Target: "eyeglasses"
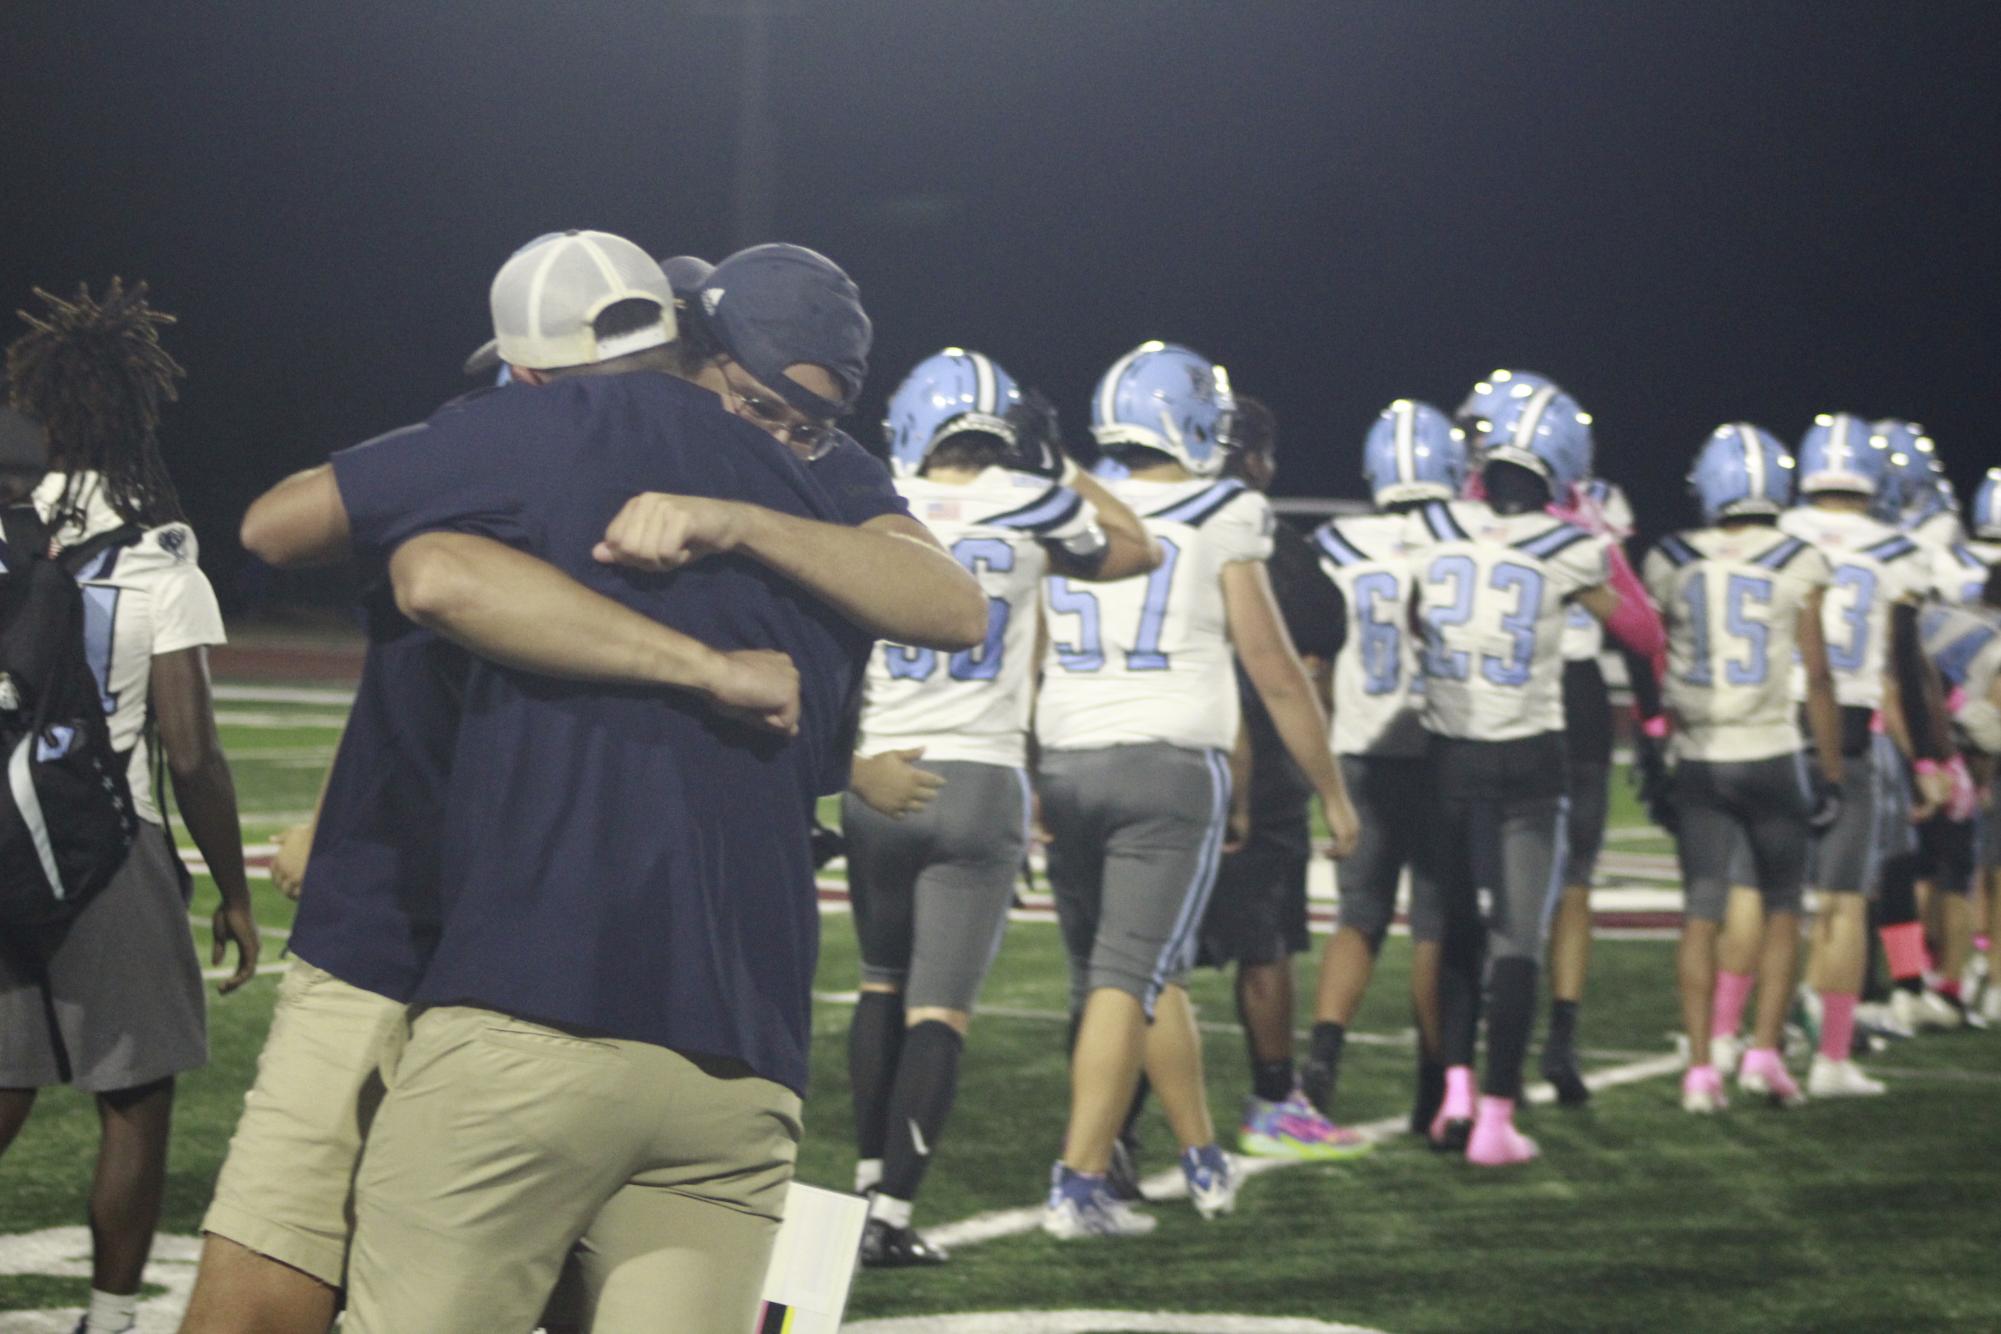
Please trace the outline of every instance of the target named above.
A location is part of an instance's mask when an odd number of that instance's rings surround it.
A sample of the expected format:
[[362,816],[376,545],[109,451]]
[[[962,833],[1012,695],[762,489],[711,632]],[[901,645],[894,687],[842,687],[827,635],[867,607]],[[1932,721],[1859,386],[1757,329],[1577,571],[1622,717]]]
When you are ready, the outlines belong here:
[[736,411],[768,433],[781,440],[809,461],[823,457],[833,449],[839,438],[839,433],[832,423],[802,419],[790,405],[765,397],[761,392],[741,386],[726,369],[722,376]]

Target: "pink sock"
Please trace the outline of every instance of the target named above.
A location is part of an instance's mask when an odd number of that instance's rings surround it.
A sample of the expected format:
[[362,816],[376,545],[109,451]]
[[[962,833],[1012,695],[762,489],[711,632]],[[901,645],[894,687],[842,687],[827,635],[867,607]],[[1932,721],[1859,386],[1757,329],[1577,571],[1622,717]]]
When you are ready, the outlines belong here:
[[1479,1098],[1477,1120],[1481,1125],[1498,1121],[1512,1126],[1515,1103],[1514,1099],[1489,1096],[1484,1095]]
[[1720,970],[1716,977],[1713,998],[1712,1036],[1734,1036],[1741,1026],[1744,1009],[1754,985],[1754,975]]
[[1899,981],[1922,976],[1927,966],[1922,924],[1915,922],[1908,922],[1878,928],[1892,978]]
[[1446,1092],[1444,1106],[1460,1114],[1471,1115],[1474,1105],[1474,1093],[1473,1072],[1471,1066],[1451,1066],[1446,1069]]
[[1820,996],[1822,1003],[1822,1019],[1820,1053],[1832,1061],[1843,1061],[1851,1059],[1855,1009],[1859,998],[1855,995],[1821,991]]

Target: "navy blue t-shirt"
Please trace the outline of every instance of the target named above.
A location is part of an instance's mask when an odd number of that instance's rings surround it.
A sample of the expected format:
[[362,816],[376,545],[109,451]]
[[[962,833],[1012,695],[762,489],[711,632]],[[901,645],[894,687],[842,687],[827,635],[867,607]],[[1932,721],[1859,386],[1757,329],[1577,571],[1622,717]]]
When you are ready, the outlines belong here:
[[442,935],[416,1001],[479,1004],[546,1022],[740,1060],[761,1075],[803,1089],[818,923],[806,822],[814,794],[844,766],[843,707],[866,660],[870,639],[816,599],[744,557],[713,557],[670,575],[600,566],[589,553],[626,498],[645,490],[732,498],[827,522],[855,522],[855,493],[836,505],[829,483],[854,491],[861,475],[802,463],[764,432],[725,413],[715,396],[660,374],[637,373],[514,387],[445,408],[420,430],[339,453],[333,463],[360,558],[379,561],[409,536],[439,528],[483,532],[547,559],[586,585],[719,649],[773,648],[790,653],[802,673],[801,736],[788,742],[718,718],[685,694],[555,682],[475,660],[469,669],[442,830]]
[[440,926],[438,839],[469,660],[467,653],[401,616],[386,583],[378,583],[363,601],[369,641],[355,699],[324,794],[290,946],[296,955],[355,986],[404,1003],[411,999],[436,945]]

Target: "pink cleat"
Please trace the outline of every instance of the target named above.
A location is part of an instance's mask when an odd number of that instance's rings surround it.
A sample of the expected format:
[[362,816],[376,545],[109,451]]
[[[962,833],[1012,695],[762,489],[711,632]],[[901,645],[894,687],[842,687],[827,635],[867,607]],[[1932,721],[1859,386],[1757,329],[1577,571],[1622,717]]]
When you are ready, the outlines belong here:
[[1805,1093],[1790,1074],[1777,1050],[1755,1048],[1745,1053],[1737,1078],[1738,1089],[1747,1094],[1767,1097],[1775,1107],[1789,1108],[1803,1105],[1807,1100]]
[[1684,1111],[1697,1114],[1712,1114],[1727,1107],[1727,1100],[1721,1076],[1713,1065],[1704,1065],[1688,1067],[1682,1082],[1681,1104]]
[[1473,1072],[1470,1066],[1451,1066],[1445,1071],[1446,1087],[1444,1099],[1429,1128],[1429,1140],[1435,1150],[1456,1152],[1465,1148],[1472,1130],[1474,1117]]
[[1484,1096],[1480,1099],[1477,1119],[1472,1129],[1466,1149],[1466,1160],[1474,1165],[1487,1167],[1513,1165],[1530,1161],[1539,1156],[1539,1149],[1534,1140],[1519,1132],[1513,1124],[1515,1100]]

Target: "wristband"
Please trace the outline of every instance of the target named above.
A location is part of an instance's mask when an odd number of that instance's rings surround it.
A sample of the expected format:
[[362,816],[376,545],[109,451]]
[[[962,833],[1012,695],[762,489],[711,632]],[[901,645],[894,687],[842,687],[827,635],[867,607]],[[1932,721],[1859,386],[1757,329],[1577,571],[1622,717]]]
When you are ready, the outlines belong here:
[[1644,735],[1655,740],[1667,739],[1670,731],[1669,723],[1667,717],[1663,714],[1646,718],[1641,721],[1641,730]]
[[1936,760],[1928,758],[1922,758],[1915,761],[1913,767],[1915,773],[1921,776],[1930,776],[1941,771],[1943,766]]

